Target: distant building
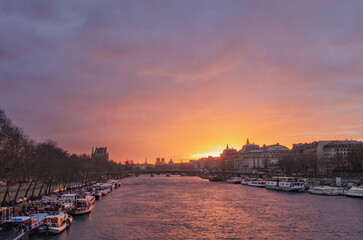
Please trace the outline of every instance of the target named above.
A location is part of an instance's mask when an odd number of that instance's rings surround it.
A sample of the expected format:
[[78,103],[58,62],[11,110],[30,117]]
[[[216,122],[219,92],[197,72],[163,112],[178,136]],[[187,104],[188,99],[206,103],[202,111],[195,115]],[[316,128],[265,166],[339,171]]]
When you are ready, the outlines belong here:
[[334,172],[339,171],[352,171],[352,159],[355,152],[362,144],[362,142],[354,140],[333,140],[329,141],[315,141],[311,143],[305,143],[293,144],[292,152],[297,155],[302,154],[311,154],[315,155],[317,159],[318,173],[325,176],[330,175]]
[[235,172],[248,173],[258,171],[269,171],[271,174],[271,169],[273,170],[272,172],[277,172],[278,164],[279,159],[285,154],[290,153],[290,149],[277,143],[277,144],[267,146],[265,145],[262,147],[254,143],[250,143],[248,138],[246,144],[239,151],[233,148],[230,148],[228,144],[219,157],[214,157],[210,156],[207,158],[202,158],[197,161],[193,163],[197,168],[202,170],[217,171],[224,171]]
[[268,167],[270,173],[272,173],[276,175],[279,171],[279,169],[278,164],[280,159],[287,154],[291,153],[291,151],[288,147],[281,145],[278,143],[276,144],[267,146],[265,145],[260,149],[263,151],[263,155],[266,160],[267,158],[267,169]]
[[333,174],[333,172],[348,172],[353,171],[353,166],[352,161],[354,156],[356,152],[362,145],[362,141],[348,140],[343,141],[332,141],[324,145],[322,149],[323,150],[322,161],[320,167],[320,171],[327,175]]
[[[251,143],[247,140],[246,144],[239,151],[228,146],[222,152],[219,157],[214,157],[202,158],[197,161],[192,161],[196,169],[211,171],[224,171],[245,173],[260,172],[265,172],[271,175],[279,175],[283,174],[280,162],[283,158],[296,166],[290,166],[290,171],[295,174],[300,174],[322,176],[340,175],[346,173],[352,172],[361,164],[357,160],[357,153],[363,146],[361,141],[352,140],[316,141],[309,143],[301,143],[293,144],[291,151],[288,147],[278,144],[280,143],[261,147],[257,144]],[[293,161],[301,161],[300,163]]]
[[227,171],[235,171],[236,169],[236,165],[239,160],[241,160],[241,156],[237,150],[233,148],[229,148],[228,144],[227,143],[226,150],[225,148],[221,154],[220,153],[220,158],[221,162],[222,170]]
[[157,158],[156,159],[155,165],[161,166],[162,165],[166,165],[165,158],[164,157],[162,158],[159,157]]
[[107,147],[92,147],[92,152],[91,157],[93,158],[102,159],[108,161],[109,159],[109,155],[107,151]]
[[221,161],[220,157],[215,157],[209,156],[206,158],[202,158],[198,160],[199,165],[196,167],[201,170],[214,171],[221,171],[222,169]]
[[250,172],[254,170],[258,170],[264,168],[268,165],[267,164],[263,155],[263,151],[260,149],[259,145],[253,143],[251,144],[249,143],[249,139],[247,139],[247,141],[240,151],[243,160],[242,163],[242,171],[245,172]]
[[291,150],[293,154],[302,154],[313,153],[317,153],[317,148],[319,144],[319,142],[315,141],[311,143],[303,143],[293,144],[292,150]]
[[286,154],[286,153],[291,151],[288,147],[281,145],[279,143],[272,145],[267,145],[269,146],[264,145],[264,146],[260,148],[265,152],[267,152],[274,155]]
[[242,156],[242,171],[244,172],[263,171],[267,171],[271,172],[273,170],[275,173],[278,169],[278,163],[282,156],[286,154],[290,153],[290,149],[285,146],[279,144],[279,143],[272,145],[260,147],[259,145],[253,143],[251,144],[247,138],[247,142],[240,151]]

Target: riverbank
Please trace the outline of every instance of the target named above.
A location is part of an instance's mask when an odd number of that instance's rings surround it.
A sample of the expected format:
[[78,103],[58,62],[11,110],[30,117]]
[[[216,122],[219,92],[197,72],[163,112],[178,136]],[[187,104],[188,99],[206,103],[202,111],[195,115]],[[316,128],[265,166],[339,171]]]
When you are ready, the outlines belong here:
[[[18,203],[28,199],[39,197],[52,193],[55,191],[60,191],[80,186],[82,184],[79,182],[74,182],[67,184],[49,184],[45,182],[40,181],[38,182],[33,182],[19,183],[9,186],[10,187],[4,186],[0,186],[0,205],[14,205],[14,203]],[[6,193],[6,197],[4,197]]]

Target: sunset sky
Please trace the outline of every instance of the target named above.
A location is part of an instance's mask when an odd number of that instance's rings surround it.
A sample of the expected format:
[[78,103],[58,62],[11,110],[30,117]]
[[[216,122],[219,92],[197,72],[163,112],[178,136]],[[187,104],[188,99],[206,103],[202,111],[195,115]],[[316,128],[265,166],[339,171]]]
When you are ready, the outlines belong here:
[[34,1],[0,0],[0,107],[28,135],[39,141],[53,140],[72,153],[90,153],[92,146],[107,146],[112,160],[121,161],[132,159],[136,162],[153,161],[159,156],[175,160],[197,158],[212,152],[219,153],[227,145],[240,149],[247,139],[260,145],[279,143],[291,148],[293,143],[335,139],[363,139],[363,1],[214,1],[210,0],[174,1],[119,1]]

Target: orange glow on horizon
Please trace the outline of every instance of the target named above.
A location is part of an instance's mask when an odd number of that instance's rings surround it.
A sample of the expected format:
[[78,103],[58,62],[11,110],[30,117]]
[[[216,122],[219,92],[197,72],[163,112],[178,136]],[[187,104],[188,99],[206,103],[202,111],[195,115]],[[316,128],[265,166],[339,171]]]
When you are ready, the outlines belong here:
[[189,158],[194,159],[198,159],[211,156],[214,157],[219,157],[221,153],[223,150],[221,151],[208,152],[197,154],[193,154],[188,157]]

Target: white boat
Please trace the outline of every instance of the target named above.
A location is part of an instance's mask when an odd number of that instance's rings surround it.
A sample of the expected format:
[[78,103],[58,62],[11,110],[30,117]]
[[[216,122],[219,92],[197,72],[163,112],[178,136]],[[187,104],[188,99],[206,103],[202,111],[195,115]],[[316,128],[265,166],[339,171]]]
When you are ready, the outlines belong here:
[[265,181],[263,180],[251,180],[248,182],[248,186],[259,187],[265,187]]
[[120,185],[120,181],[118,180],[109,180],[108,183],[113,184],[114,188],[118,188]]
[[232,177],[234,178],[230,178],[226,180],[226,183],[235,184],[240,184],[242,179],[238,177]]
[[94,184],[93,186],[93,190],[96,194],[97,196],[98,194],[98,197],[96,196],[95,195],[96,199],[98,198],[99,199],[103,198],[101,197],[104,196],[108,194],[108,191],[103,188],[105,187],[103,187],[99,184]]
[[70,202],[64,202],[66,203],[62,203],[63,209],[63,211],[67,213],[71,212],[74,207],[74,204]]
[[279,186],[282,191],[297,192],[303,192],[305,190],[304,183],[302,182],[279,182]]
[[83,198],[76,199],[76,203],[75,206],[72,211],[72,214],[77,215],[85,214],[91,212],[92,208],[93,209],[95,201],[95,197],[91,196],[86,196]]
[[87,199],[87,201],[93,205],[94,203],[95,205],[95,196],[91,195],[87,195],[86,194],[85,199]]
[[241,184],[244,185],[248,185],[248,182],[251,180],[247,179],[241,179]]
[[47,204],[49,204],[56,203],[57,201],[57,197],[55,196],[42,196],[42,197],[41,201]]
[[44,223],[39,227],[38,232],[41,234],[50,235],[54,234],[58,234],[65,230],[68,226],[70,226],[72,222],[72,218],[70,215],[63,213],[58,213],[60,214],[47,216],[44,219]]
[[66,203],[71,202],[71,203],[75,202],[75,200],[77,196],[76,194],[64,194],[61,196],[61,200],[64,202],[68,202]]
[[269,189],[277,190],[281,190],[279,186],[279,182],[276,180],[268,180],[270,181],[266,181],[266,188]]
[[273,179],[266,182],[266,188],[268,189],[285,191],[292,192],[303,192],[305,189],[305,181],[302,180],[298,178],[286,177],[276,177],[278,178],[273,178]]
[[[27,226],[29,235],[31,235],[35,234],[42,223],[42,221],[44,218],[40,220],[35,219],[30,216],[20,216],[18,217],[14,217],[9,220],[9,222],[17,223],[22,224],[26,226]],[[43,213],[44,216],[48,214],[44,213]]]
[[114,185],[110,183],[97,183],[99,184],[95,184],[94,183],[93,188],[96,188],[98,190],[102,190],[101,192],[103,196],[107,195],[109,193],[114,189]]
[[363,198],[363,186],[355,186],[351,187],[346,193],[343,193],[347,196],[352,197],[356,197]]
[[94,196],[96,200],[98,200],[102,199],[103,194],[100,192],[102,191],[96,190],[93,191],[93,196]]
[[110,192],[112,192],[114,188],[114,185],[109,183],[105,183],[101,184],[102,187]]
[[308,191],[309,193],[322,195],[333,196],[337,196],[342,194],[344,189],[345,188],[340,187],[322,186],[313,186],[315,187],[311,187]]

